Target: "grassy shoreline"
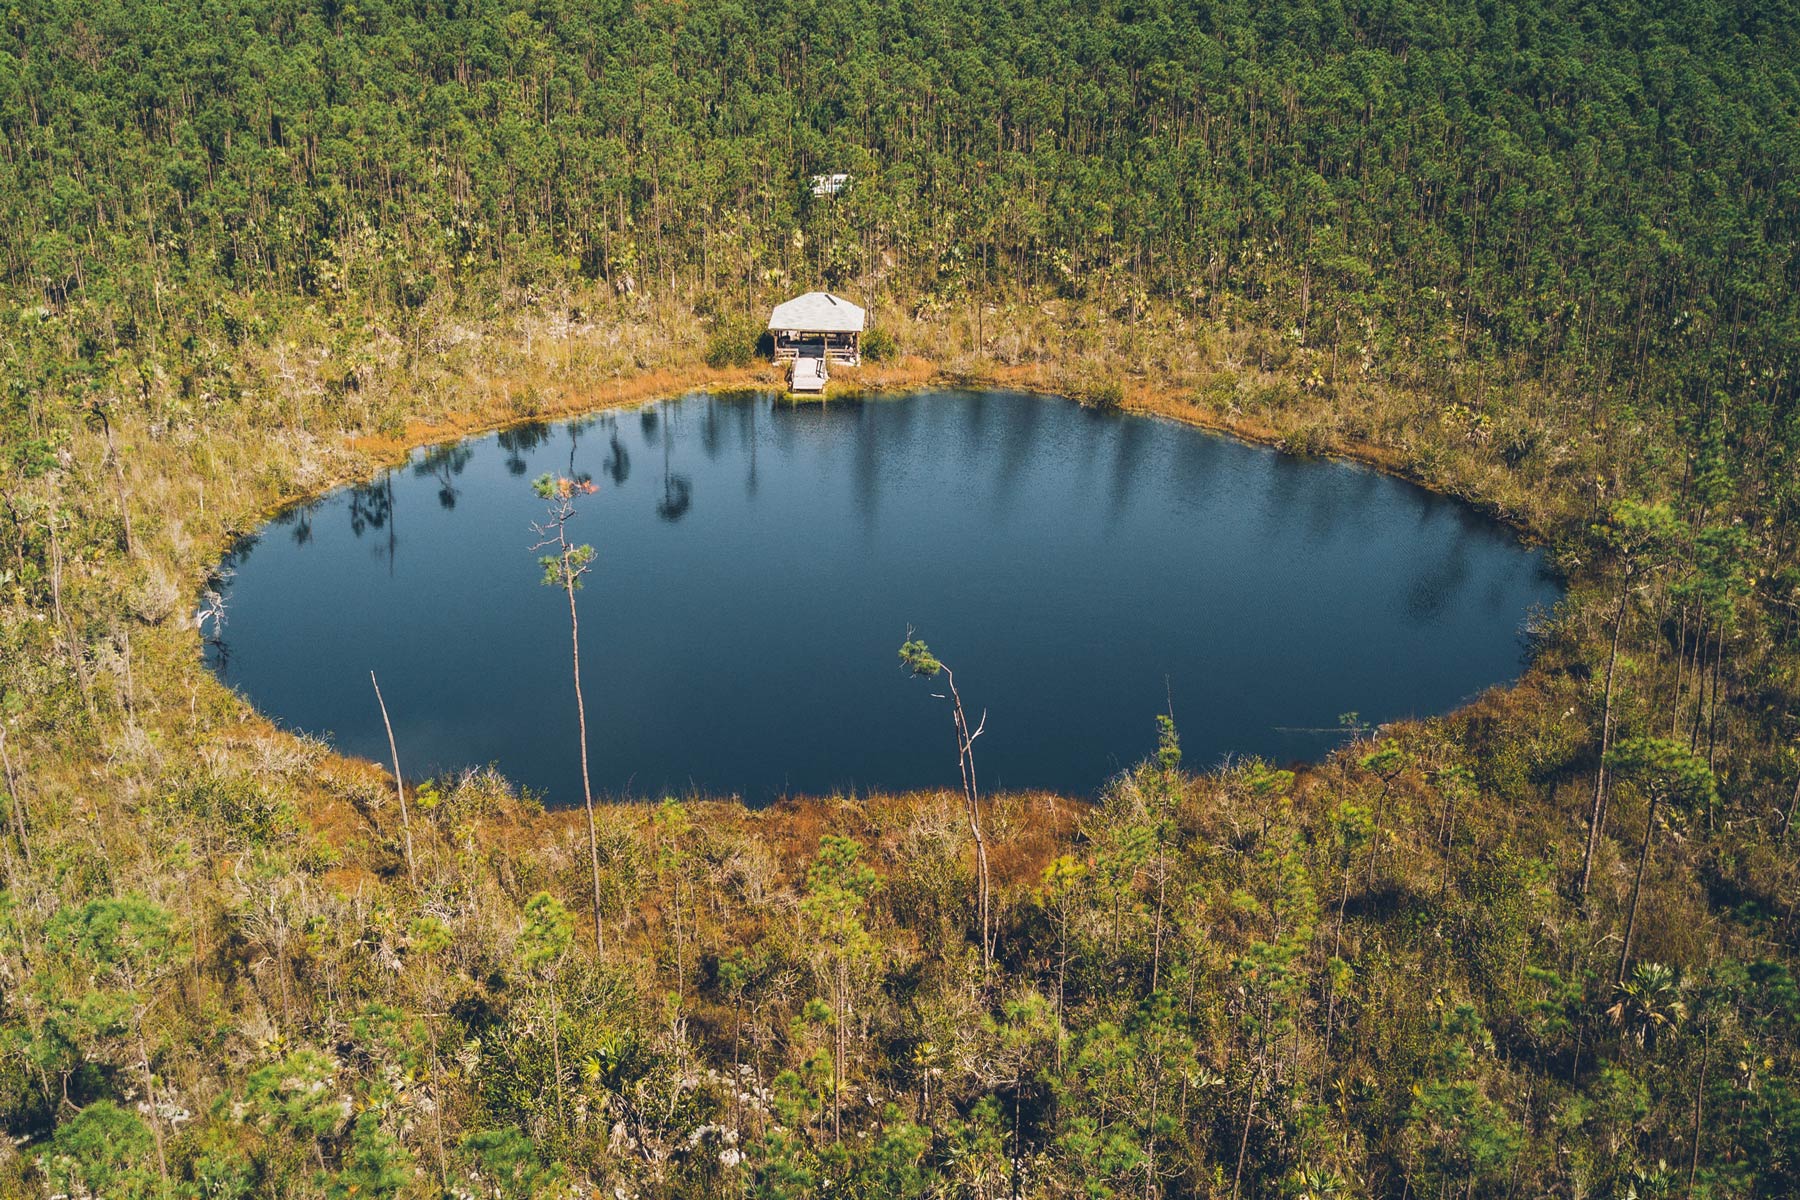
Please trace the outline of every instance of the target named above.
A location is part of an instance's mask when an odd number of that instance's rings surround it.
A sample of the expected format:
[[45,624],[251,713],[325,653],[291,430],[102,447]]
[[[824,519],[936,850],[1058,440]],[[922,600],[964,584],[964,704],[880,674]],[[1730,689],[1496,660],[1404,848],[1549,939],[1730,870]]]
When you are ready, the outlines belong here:
[[[408,421],[398,436],[351,434],[344,437],[344,448],[356,456],[347,472],[302,493],[282,495],[268,502],[256,517],[256,529],[222,529],[220,559],[242,536],[251,535],[292,507],[316,501],[334,490],[372,481],[380,472],[401,467],[417,450],[488,435],[529,423],[573,420],[595,414],[654,403],[697,392],[786,391],[780,368],[760,362],[736,369],[701,366],[648,371],[592,389],[569,387],[522,415],[488,389],[487,403],[454,411],[437,419]],[[894,398],[941,388],[990,388],[1024,393],[1043,400],[1086,402],[1069,395],[1071,378],[1034,365],[949,366],[920,356],[908,356],[900,361],[840,369],[823,398],[793,401],[806,405],[871,394]],[[1107,406],[1129,415],[1160,418],[1290,455],[1293,429],[1202,408],[1182,396],[1175,384],[1149,376],[1133,378]],[[1366,467],[1458,501],[1505,524],[1527,545],[1547,546],[1554,534],[1529,515],[1426,474],[1394,449],[1343,438],[1304,449],[1303,456],[1336,459]],[[380,775],[389,769],[383,764],[333,752],[338,758]],[[248,702],[204,671],[206,678],[263,721]],[[195,593],[210,583],[212,567],[190,582]],[[561,820],[575,815],[573,806],[559,806],[548,811]],[[793,803],[836,800],[836,796],[794,796]],[[1474,700],[1443,716],[1452,717],[1474,705]],[[266,723],[273,733],[289,733],[273,722]],[[1106,369],[1104,363],[1086,365],[1090,372]]]
[[[625,1029],[646,1048],[640,1090],[683,1062],[730,1062],[747,1002],[727,964],[760,962],[751,1064],[762,1089],[807,1072],[821,1035],[807,998],[820,946],[805,916],[828,837],[852,837],[885,882],[865,912],[882,963],[843,1054],[864,1133],[891,1128],[880,1099],[923,1085],[920,1120],[950,1138],[987,1095],[1077,1106],[1076,1083],[994,1085],[990,1067],[931,1084],[925,1045],[987,1063],[1010,1005],[1043,1003],[1057,988],[1058,939],[1046,916],[1060,894],[1077,952],[1063,1034],[1072,1055],[1144,1019],[1165,930],[1182,938],[1183,1022],[1197,1068],[1226,1081],[1194,1110],[1240,1131],[1247,1044],[1234,1006],[1240,957],[1283,945],[1307,963],[1293,1018],[1296,1105],[1327,1075],[1367,1096],[1362,1109],[1312,1117],[1339,1131],[1316,1148],[1344,1173],[1405,1174],[1409,1094],[1369,1081],[1426,1072],[1443,1037],[1418,986],[1432,980],[1479,1005],[1500,1036],[1517,1040],[1538,976],[1493,976],[1489,951],[1598,981],[1629,892],[1628,847],[1604,840],[1595,895],[1577,907],[1553,884],[1576,868],[1592,763],[1586,733],[1607,577],[1579,548],[1604,430],[1505,461],[1499,405],[1480,423],[1413,380],[1311,390],[1288,377],[1309,364],[1252,368],[1254,331],[1197,332],[1177,314],[1156,312],[1112,341],[1088,340],[1103,318],[1017,308],[1022,320],[978,353],[965,323],[896,318],[903,358],[839,375],[839,384],[885,395],[932,387],[992,387],[1078,397],[1292,452],[1340,456],[1470,502],[1550,546],[1572,589],[1528,671],[1449,715],[1394,724],[1290,775],[1256,762],[1192,773],[1137,767],[1092,804],[1033,792],[984,797],[1006,976],[985,987],[968,939],[969,837],[955,792],[809,797],[754,810],[730,799],[602,807],[605,957],[573,954],[553,987],[514,960],[522,913],[539,893],[586,913],[586,833],[580,809],[542,810],[487,771],[409,787],[418,878],[410,879],[388,769],[276,727],[204,668],[187,604],[224,548],[280,507],[374,474],[422,445],[701,390],[777,386],[772,367],[705,368],[692,315],[592,323],[585,334],[548,342],[529,316],[445,337],[450,350],[422,366],[397,355],[351,388],[334,385],[333,354],[283,343],[248,357],[243,396],[210,426],[165,403],[115,420],[130,487],[115,489],[101,431],[83,426],[62,469],[42,483],[80,515],[86,541],[66,545],[60,602],[80,619],[15,623],[52,654],[84,631],[82,668],[51,677],[10,720],[12,753],[24,766],[36,867],[14,892],[21,947],[85,897],[142,896],[176,914],[194,949],[158,991],[149,1058],[163,1086],[269,1176],[355,1168],[358,1142],[349,1123],[312,1148],[231,1120],[257,1071],[292,1062],[270,1047],[350,1045],[359,1003],[416,1014],[446,1062],[477,1029],[511,1055],[441,1082],[449,1150],[398,1118],[380,1120],[420,1163],[458,1154],[457,1134],[514,1122],[553,1160],[601,1185],[686,1193],[549,1098],[544,1028],[603,1057]],[[1748,932],[1723,925],[1697,881],[1706,865],[1697,846],[1665,847],[1638,936],[1643,956],[1698,969],[1711,953],[1751,954]],[[1553,1114],[1527,1097],[1565,1087],[1537,1067],[1485,1055],[1481,1072],[1550,1171]],[[819,1107],[797,1127],[765,1105],[743,1126],[769,1171],[783,1130],[799,1130],[809,1170],[838,1172]],[[27,1140],[47,1138],[58,1119],[56,1094],[20,1084]],[[647,1122],[607,1068],[581,1103]],[[384,1096],[355,1051],[333,1060],[348,1095]],[[1577,1038],[1610,1044],[1603,986],[1592,990]],[[1195,1189],[1224,1152],[1197,1135],[1182,1144]],[[171,1133],[179,1174],[198,1172],[212,1142]],[[677,1156],[691,1126],[657,1117],[641,1136]],[[0,1146],[0,1186],[36,1171],[26,1155]],[[1469,940],[1467,956],[1421,931],[1448,920]],[[120,497],[132,507],[134,550],[118,550]],[[14,964],[0,946],[0,971],[34,981],[30,949]],[[1757,859],[1748,882],[1779,891],[1781,874]],[[732,1103],[701,1083],[711,1125]],[[1328,1030],[1344,1020],[1355,1037],[1333,1052]],[[1279,1138],[1261,1151],[1274,1163],[1298,1153]],[[51,1005],[62,976],[25,994]],[[1662,689],[1664,676],[1638,669],[1644,691]]]
[[[235,386],[246,402],[221,437],[174,401],[116,419],[139,542],[131,556],[97,559],[81,587],[94,590],[98,618],[116,621],[121,607],[138,612],[128,623],[160,652],[133,684],[193,713],[197,694],[206,697],[210,720],[240,725],[263,719],[203,668],[187,598],[200,592],[231,545],[291,505],[373,476],[419,448],[530,421],[562,419],[704,389],[779,388],[781,373],[766,363],[719,369],[700,362],[706,324],[681,305],[609,305],[602,297],[572,296],[544,309],[473,322],[452,310],[435,313],[437,355],[416,361],[395,338],[371,327],[355,386],[344,383],[342,339],[329,324],[306,318],[243,359]],[[1371,376],[1335,391],[1299,385],[1317,353],[1266,345],[1260,331],[1194,321],[1155,306],[1133,323],[1119,324],[1103,313],[1017,297],[991,308],[981,323],[966,311],[916,318],[902,302],[884,303],[879,317],[902,351],[897,361],[841,372],[833,390],[905,391],[938,386],[994,386],[1048,395],[1077,396],[1114,384],[1106,400],[1124,411],[1158,416],[1289,453],[1339,456],[1470,504],[1536,542],[1554,546],[1579,505],[1566,481],[1586,474],[1562,459],[1539,454],[1522,473],[1499,462],[1487,437],[1443,421],[1426,383]],[[108,451],[92,427],[77,429],[63,491],[102,520],[114,501],[104,467]],[[70,785],[85,772],[64,748],[50,758]],[[1576,563],[1564,562],[1572,589],[1590,584]],[[586,313],[579,326],[555,314]],[[188,736],[178,717],[169,739]]]

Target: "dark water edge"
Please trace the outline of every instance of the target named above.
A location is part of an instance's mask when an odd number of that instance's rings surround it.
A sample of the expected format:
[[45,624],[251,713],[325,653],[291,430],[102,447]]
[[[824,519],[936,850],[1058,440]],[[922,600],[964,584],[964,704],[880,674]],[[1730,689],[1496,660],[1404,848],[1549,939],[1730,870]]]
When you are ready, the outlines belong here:
[[491,764],[553,805],[580,801],[566,596],[540,585],[530,526],[544,511],[528,484],[543,471],[593,479],[569,531],[599,552],[579,601],[595,789],[609,796],[735,795],[758,805],[783,795],[951,787],[958,780],[949,714],[929,684],[906,678],[894,653],[911,625],[954,667],[966,702],[989,717],[978,751],[983,786],[1088,795],[1154,748],[1154,715],[1173,707],[1192,766],[1250,754],[1280,762],[1321,757],[1340,741],[1342,713],[1371,723],[1448,711],[1523,669],[1525,621],[1561,597],[1541,554],[1468,506],[1352,463],[1296,459],[1160,418],[1091,412],[1067,401],[1011,393],[949,391],[797,403],[774,395],[695,396],[423,449],[380,479],[292,508],[238,547],[220,567],[226,619],[206,650],[211,668],[273,720],[379,761],[388,751],[368,672],[379,672],[408,776]]

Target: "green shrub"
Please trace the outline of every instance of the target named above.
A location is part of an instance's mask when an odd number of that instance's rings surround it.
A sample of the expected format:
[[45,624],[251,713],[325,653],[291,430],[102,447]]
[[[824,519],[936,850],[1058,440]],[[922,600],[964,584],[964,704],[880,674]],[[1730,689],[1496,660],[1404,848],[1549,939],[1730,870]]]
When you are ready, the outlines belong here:
[[900,352],[897,340],[885,328],[875,328],[864,334],[861,344],[861,355],[872,362],[888,362],[898,358]]
[[759,331],[747,321],[721,322],[715,327],[705,350],[705,360],[708,366],[717,369],[746,366],[752,362],[755,356]]
[[1078,389],[1075,397],[1084,407],[1103,412],[1115,411],[1121,406],[1124,394],[1122,384],[1114,379],[1087,380]]
[[154,1137],[138,1116],[108,1100],[97,1100],[58,1125],[44,1167],[54,1191],[64,1194],[80,1191],[112,1197],[148,1197],[154,1194],[154,1172],[149,1159]]
[[1321,423],[1309,423],[1286,434],[1280,441],[1280,448],[1288,454],[1298,457],[1318,457],[1327,454],[1331,450],[1332,442],[1330,431]]
[[217,837],[225,846],[248,847],[267,845],[282,840],[296,830],[295,815],[290,801],[253,779],[239,776],[222,777],[197,773],[179,781],[170,791],[168,799],[173,806],[194,819],[209,837]]

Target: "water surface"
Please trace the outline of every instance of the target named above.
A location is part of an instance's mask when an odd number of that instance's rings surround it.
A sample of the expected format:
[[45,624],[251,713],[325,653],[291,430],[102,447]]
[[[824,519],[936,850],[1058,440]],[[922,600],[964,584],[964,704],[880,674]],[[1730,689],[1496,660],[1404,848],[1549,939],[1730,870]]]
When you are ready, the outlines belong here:
[[1322,755],[1335,743],[1341,713],[1375,722],[1447,711],[1522,669],[1522,622],[1560,595],[1538,554],[1466,507],[1356,465],[1298,460],[1154,418],[1094,414],[1069,402],[1002,393],[943,392],[869,401],[700,396],[426,450],[371,486],[339,491],[277,520],[227,561],[223,634],[207,648],[212,666],[269,717],[380,761],[388,750],[368,672],[378,671],[407,775],[491,764],[554,804],[580,800],[566,596],[541,584],[531,524],[544,514],[529,482],[544,471],[593,479],[569,531],[599,552],[578,600],[595,789],[612,795],[735,794],[757,804],[784,794],[955,786],[953,729],[938,688],[905,676],[895,654],[910,625],[954,668],[966,703],[988,720],[977,748],[983,786],[1087,794],[1155,748],[1155,715],[1173,705],[1190,765],[1251,753],[1279,762]]

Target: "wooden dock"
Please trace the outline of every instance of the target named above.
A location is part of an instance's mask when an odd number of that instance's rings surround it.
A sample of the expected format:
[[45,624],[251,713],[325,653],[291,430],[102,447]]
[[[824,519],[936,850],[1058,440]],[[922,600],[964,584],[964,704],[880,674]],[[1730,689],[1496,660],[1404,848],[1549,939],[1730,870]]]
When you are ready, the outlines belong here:
[[794,360],[790,380],[790,390],[795,393],[821,393],[829,379],[824,358],[799,357]]

